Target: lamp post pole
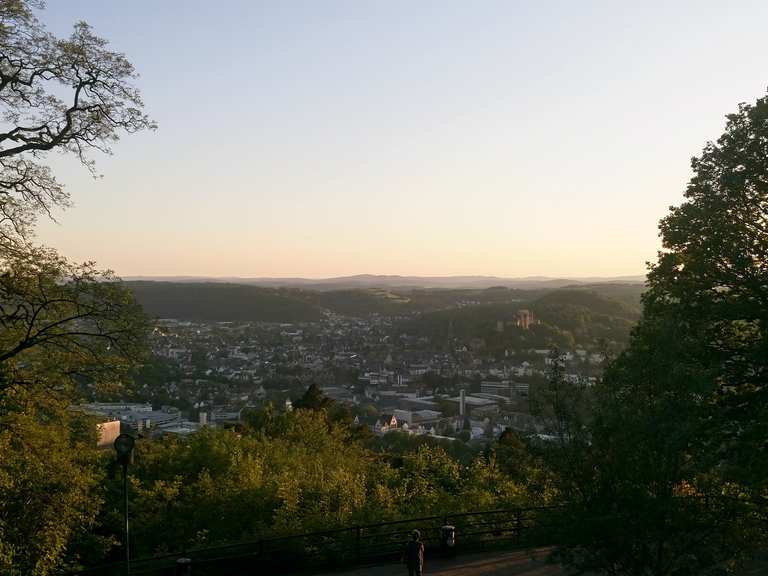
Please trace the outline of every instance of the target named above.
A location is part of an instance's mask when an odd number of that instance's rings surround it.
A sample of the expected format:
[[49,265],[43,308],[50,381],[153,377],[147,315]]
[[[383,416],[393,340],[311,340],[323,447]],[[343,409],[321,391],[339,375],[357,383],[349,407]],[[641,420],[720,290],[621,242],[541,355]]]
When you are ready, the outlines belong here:
[[124,529],[125,551],[125,570],[126,576],[130,576],[130,535],[129,526],[128,503],[127,469],[127,462],[122,464],[123,484],[124,508]]
[[127,474],[128,468],[135,442],[133,436],[123,433],[118,436],[115,440],[114,445],[117,455],[118,461],[122,466],[123,484],[124,510],[124,541],[125,563],[125,576],[130,576],[130,539],[129,524],[128,501],[128,489]]

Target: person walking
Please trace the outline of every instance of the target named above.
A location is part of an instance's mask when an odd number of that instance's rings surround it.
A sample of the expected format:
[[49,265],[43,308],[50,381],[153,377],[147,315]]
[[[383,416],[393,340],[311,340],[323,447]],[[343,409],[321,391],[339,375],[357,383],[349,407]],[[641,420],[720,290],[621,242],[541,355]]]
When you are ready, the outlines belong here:
[[420,538],[420,532],[414,529],[411,535],[412,538],[406,545],[404,553],[404,561],[408,569],[409,576],[422,576],[424,553],[424,545]]

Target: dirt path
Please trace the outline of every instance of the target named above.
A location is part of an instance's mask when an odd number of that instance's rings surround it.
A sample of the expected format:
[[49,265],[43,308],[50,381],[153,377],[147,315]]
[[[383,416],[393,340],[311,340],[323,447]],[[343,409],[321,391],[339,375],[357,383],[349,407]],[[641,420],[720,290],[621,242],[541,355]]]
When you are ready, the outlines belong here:
[[[546,562],[547,549],[540,549],[532,551],[521,551],[465,555],[450,560],[425,558],[425,565],[424,576],[559,576],[564,574],[559,567]],[[328,574],[322,573],[317,576],[407,576],[407,569],[401,564],[390,564],[381,566],[358,568],[353,570]]]

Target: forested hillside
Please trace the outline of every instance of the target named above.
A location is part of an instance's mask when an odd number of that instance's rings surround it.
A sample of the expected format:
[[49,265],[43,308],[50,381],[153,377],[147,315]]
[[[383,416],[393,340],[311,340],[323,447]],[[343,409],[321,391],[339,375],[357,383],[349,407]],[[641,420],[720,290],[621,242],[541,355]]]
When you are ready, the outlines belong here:
[[126,284],[149,316],[163,318],[173,318],[204,321],[249,321],[288,322],[311,321],[321,319],[322,312],[319,307],[298,297],[299,291],[256,287],[232,284],[198,283],[130,282]]
[[136,281],[126,283],[150,317],[213,321],[301,322],[318,320],[327,311],[346,316],[363,317],[375,314],[386,316],[406,316],[424,314],[423,321],[412,325],[417,332],[431,334],[452,324],[454,333],[466,335],[492,327],[497,320],[512,321],[518,308],[531,308],[549,325],[567,330],[579,337],[591,332],[587,327],[592,321],[606,325],[595,332],[620,332],[637,319],[642,285],[595,285],[587,289],[578,287],[555,290],[525,290],[497,287],[477,290],[467,289],[415,289],[411,290],[355,289],[320,291],[292,288],[266,288],[235,284],[213,283],[183,283]]
[[[603,343],[613,343],[619,346],[626,344],[632,327],[639,317],[639,312],[634,308],[591,290],[579,288],[571,288],[552,291],[540,296],[515,302],[483,303],[424,314],[402,324],[406,331],[436,339],[482,339],[489,349],[542,348],[553,346],[571,347],[577,345],[595,348]],[[538,323],[525,330],[515,325],[516,314],[521,309],[532,310]]]

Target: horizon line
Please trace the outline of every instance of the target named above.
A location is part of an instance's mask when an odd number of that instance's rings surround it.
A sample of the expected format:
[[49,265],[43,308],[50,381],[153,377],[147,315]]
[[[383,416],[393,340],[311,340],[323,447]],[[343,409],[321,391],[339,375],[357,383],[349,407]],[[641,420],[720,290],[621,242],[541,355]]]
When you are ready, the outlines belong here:
[[592,275],[537,275],[515,276],[502,276],[491,274],[452,274],[440,275],[418,274],[382,274],[361,273],[345,275],[325,276],[306,276],[294,275],[272,276],[224,275],[184,274],[133,274],[120,277],[125,280],[146,279],[162,279],[166,278],[179,279],[246,280],[263,280],[267,281],[288,280],[323,281],[357,279],[367,278],[376,279],[421,279],[440,280],[463,279],[490,279],[523,281],[560,280],[572,280],[576,281],[595,280],[645,279],[647,274]]

